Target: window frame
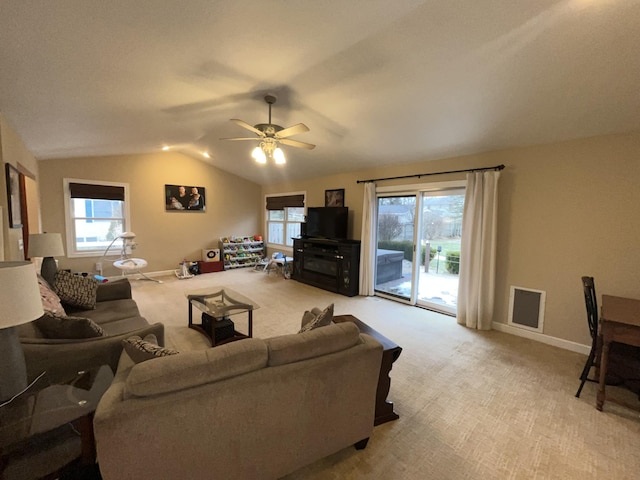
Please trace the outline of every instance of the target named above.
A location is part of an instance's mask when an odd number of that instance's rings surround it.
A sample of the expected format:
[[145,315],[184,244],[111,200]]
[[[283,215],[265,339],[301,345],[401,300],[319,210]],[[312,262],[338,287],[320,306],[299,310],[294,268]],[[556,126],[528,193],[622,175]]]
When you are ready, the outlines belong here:
[[[131,231],[129,187],[129,183],[95,180],[91,180],[72,178],[63,178],[63,185],[65,216],[65,226],[67,258],[76,258],[101,257],[104,255],[104,249],[97,250],[88,250],[78,251],[75,236],[75,218],[72,213],[72,204],[71,193],[69,184],[74,183],[109,186],[122,187],[124,191],[123,220],[123,231]],[[119,249],[112,249],[108,252],[108,256],[119,254]]]
[[[280,221],[269,220],[269,214],[270,210],[266,208],[267,202],[269,197],[284,197],[288,196],[301,195],[303,196],[304,210],[304,216],[306,217],[307,212],[306,191],[299,191],[295,192],[269,194],[265,195],[265,230],[264,239],[269,248],[278,248],[293,251],[293,245],[286,245],[287,237],[287,230],[288,224],[298,223],[299,224],[305,223],[303,221],[299,222],[294,222],[288,221],[288,215],[287,211],[283,209],[284,215],[284,220]],[[283,244],[272,242],[269,237],[269,227],[270,223],[278,223],[283,225],[283,238],[286,242]],[[300,207],[292,207],[296,209]],[[272,210],[275,211],[282,211],[280,210]]]

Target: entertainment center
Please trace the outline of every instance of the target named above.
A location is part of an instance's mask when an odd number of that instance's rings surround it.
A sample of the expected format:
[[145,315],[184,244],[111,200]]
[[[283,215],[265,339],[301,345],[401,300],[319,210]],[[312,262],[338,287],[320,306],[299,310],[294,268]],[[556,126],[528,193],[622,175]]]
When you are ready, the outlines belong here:
[[301,238],[294,238],[293,265],[292,278],[303,283],[348,296],[356,296],[359,292],[359,277],[360,241],[354,240],[347,240],[348,218],[348,207],[309,207],[307,211],[306,222],[301,225]]
[[360,240],[334,240],[318,238],[304,238],[302,239],[294,239],[294,256],[292,278],[301,282],[330,291],[352,297],[358,295],[359,285]]

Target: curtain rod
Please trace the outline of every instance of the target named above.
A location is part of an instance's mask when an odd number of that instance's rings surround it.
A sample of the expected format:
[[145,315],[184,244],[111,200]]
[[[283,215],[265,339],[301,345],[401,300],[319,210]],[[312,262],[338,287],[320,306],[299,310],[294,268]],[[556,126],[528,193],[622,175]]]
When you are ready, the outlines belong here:
[[470,169],[466,169],[450,171],[436,172],[410,175],[391,177],[380,178],[364,180],[357,180],[357,183],[367,183],[379,181],[412,178],[419,178],[425,176],[458,173],[472,172],[490,170],[501,170],[506,167],[502,164],[491,167],[487,167]]

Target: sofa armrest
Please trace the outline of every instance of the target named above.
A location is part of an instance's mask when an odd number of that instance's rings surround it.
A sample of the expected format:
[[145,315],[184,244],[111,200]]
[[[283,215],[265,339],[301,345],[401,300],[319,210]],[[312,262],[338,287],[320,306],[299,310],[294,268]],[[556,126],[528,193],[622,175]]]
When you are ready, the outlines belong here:
[[122,340],[135,335],[142,337],[153,333],[157,338],[159,345],[164,346],[164,324],[156,323],[151,325],[118,335],[72,340],[67,339],[21,338],[21,343],[25,357],[28,379],[32,380],[45,370],[50,381],[62,380],[76,374],[79,370],[86,370],[108,364],[115,373],[119,358],[123,349]]
[[132,299],[131,285],[128,279],[125,278],[98,284],[97,295],[97,302],[125,299]]

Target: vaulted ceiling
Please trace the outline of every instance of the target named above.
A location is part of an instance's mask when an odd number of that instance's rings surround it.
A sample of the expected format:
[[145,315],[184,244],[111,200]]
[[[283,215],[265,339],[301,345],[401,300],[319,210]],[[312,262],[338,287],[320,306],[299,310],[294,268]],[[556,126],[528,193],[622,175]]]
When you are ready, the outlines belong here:
[[[38,159],[159,151],[166,145],[260,184],[318,176],[383,164],[406,163],[505,148],[546,143],[597,135],[640,130],[640,0],[350,0],[296,1],[274,0],[108,0],[2,0],[0,7],[0,108]],[[278,97],[272,111],[272,121],[284,127],[303,122],[311,131],[291,138],[318,145],[313,151],[284,146],[287,165],[258,165],[249,157],[254,142],[228,142],[219,138],[252,135],[228,120],[237,117],[252,125],[267,122],[268,110],[263,98],[267,92]]]

